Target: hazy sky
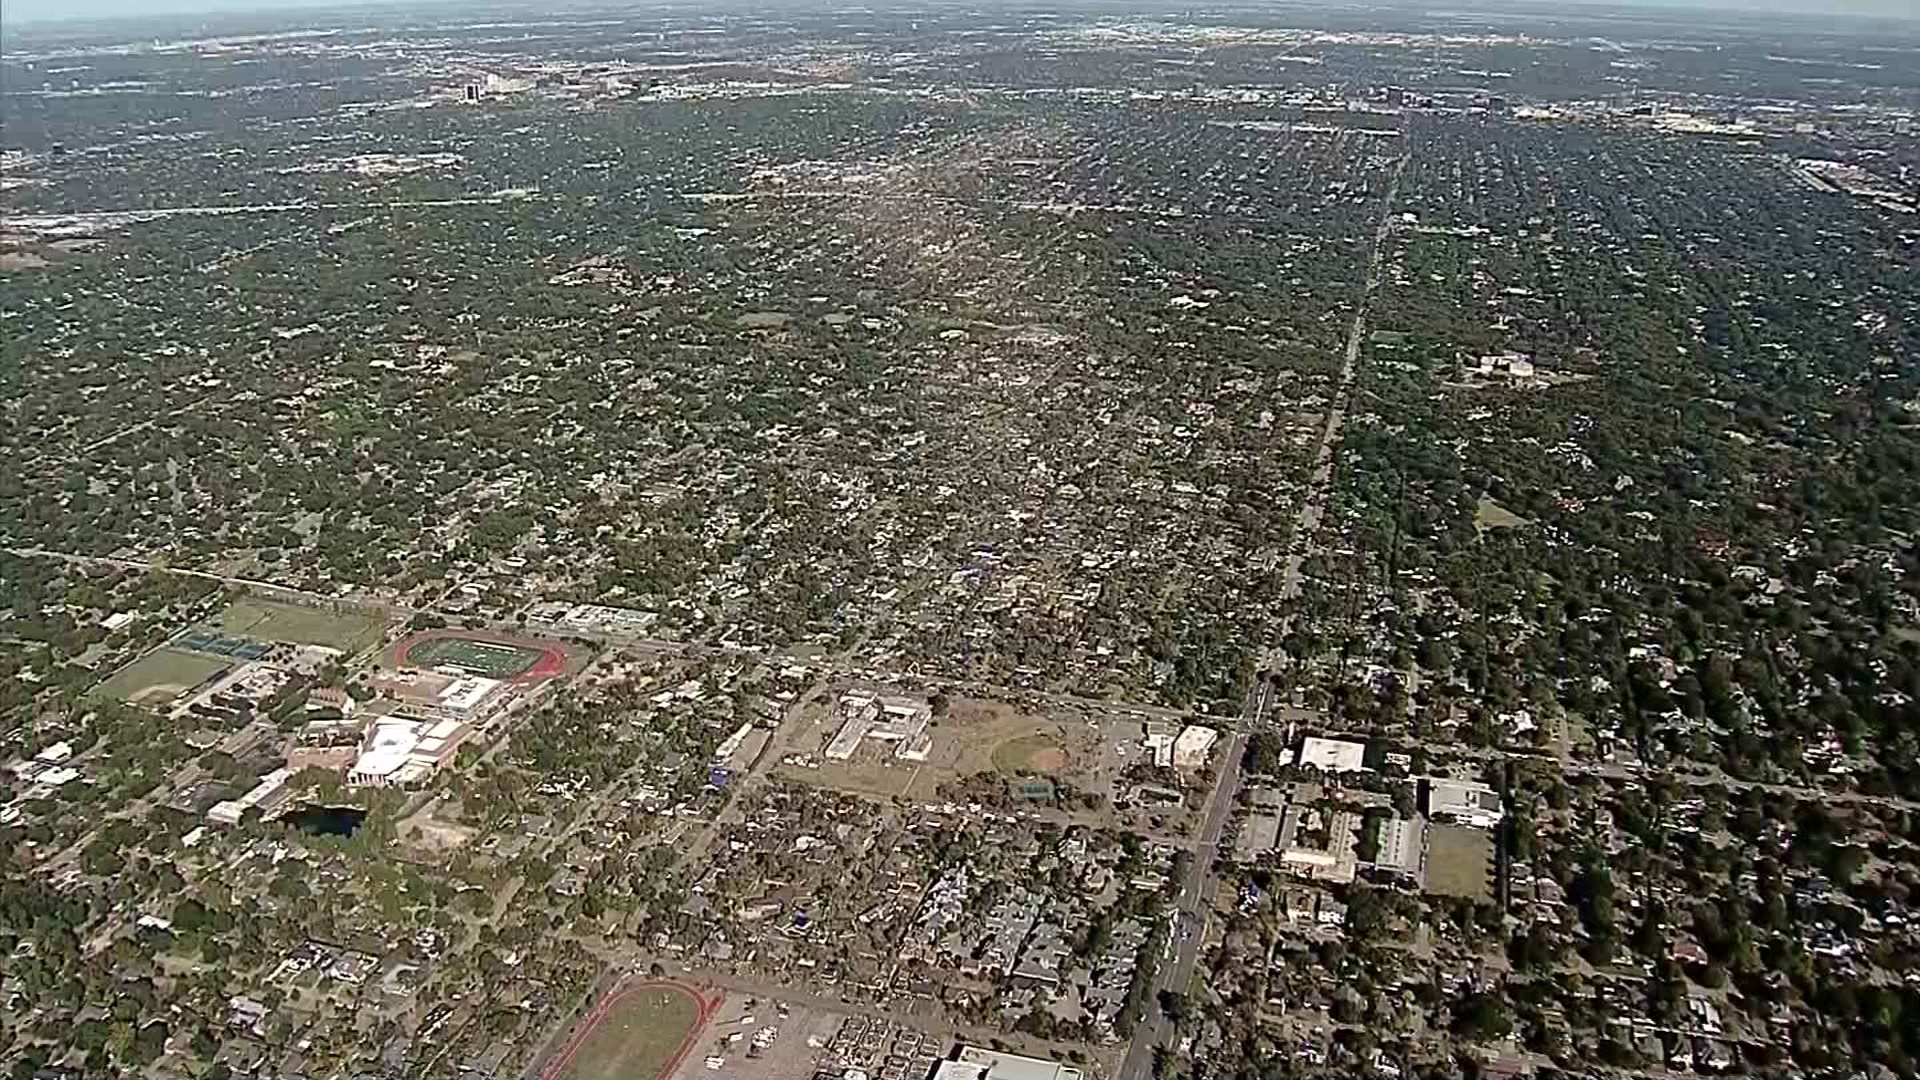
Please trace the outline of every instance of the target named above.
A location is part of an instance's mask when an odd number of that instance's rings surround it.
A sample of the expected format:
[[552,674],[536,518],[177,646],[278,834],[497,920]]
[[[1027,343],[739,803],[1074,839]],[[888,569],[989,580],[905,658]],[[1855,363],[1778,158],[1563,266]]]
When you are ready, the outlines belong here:
[[[101,18],[146,15],[190,15],[226,11],[270,11],[399,3],[403,0],[0,0],[0,27],[10,20],[39,21],[52,19]],[[1817,14],[1848,13],[1920,19],[1920,0],[1569,0],[1578,4],[1602,3],[1613,6],[1685,7],[1779,13],[1784,12]],[[1490,3],[1462,0],[1431,0],[1431,7],[1473,9],[1498,6],[1499,0]],[[1551,7],[1555,5],[1534,0],[1519,0],[1520,7]],[[640,0],[634,6],[645,8],[645,0]]]

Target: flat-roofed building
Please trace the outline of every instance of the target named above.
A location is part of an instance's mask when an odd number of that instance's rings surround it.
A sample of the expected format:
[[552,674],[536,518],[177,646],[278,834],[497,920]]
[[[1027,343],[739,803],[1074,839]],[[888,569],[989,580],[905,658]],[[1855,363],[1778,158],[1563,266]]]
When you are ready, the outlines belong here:
[[349,784],[355,786],[405,786],[423,779],[450,762],[471,730],[465,723],[454,719],[442,719],[432,723],[389,717],[374,724],[347,778]]
[[931,745],[931,738],[926,729],[932,718],[931,704],[922,699],[899,696],[885,696],[863,691],[844,694],[835,705],[835,713],[841,720],[840,726],[824,751],[825,757],[832,760],[849,760],[866,739],[894,744],[894,756],[907,760],[925,760]]
[[285,786],[294,774],[294,769],[281,768],[262,776],[253,788],[239,798],[218,803],[208,811],[207,818],[211,823],[230,826],[237,824],[248,809],[258,808],[263,812],[270,810],[287,796]]
[[940,1062],[931,1080],[1084,1080],[1084,1070],[1074,1066],[1045,1059],[1001,1052],[963,1044],[952,1059]]
[[463,676],[457,678],[439,692],[435,704],[445,715],[464,719],[480,711],[504,685],[502,680],[473,676]]
[[1427,819],[1417,814],[1410,818],[1390,817],[1381,822],[1374,865],[1377,869],[1418,880],[1426,844]]
[[1314,880],[1338,884],[1351,883],[1357,874],[1358,832],[1359,816],[1349,811],[1295,803],[1288,807],[1282,819],[1277,847],[1281,864],[1287,870]]
[[1430,778],[1427,782],[1427,814],[1429,818],[1449,821],[1473,827],[1487,829],[1495,827],[1503,820],[1504,812],[1499,794],[1483,783],[1442,778]]
[[1143,742],[1147,750],[1152,753],[1155,766],[1159,768],[1171,768],[1173,763],[1173,748],[1178,736],[1178,731],[1173,725],[1160,721],[1147,721],[1144,726]]
[[1219,734],[1215,728],[1199,725],[1189,725],[1183,729],[1173,743],[1171,756],[1173,765],[1178,769],[1197,770],[1205,765]]
[[389,672],[375,679],[374,685],[401,703],[403,711],[416,716],[436,719],[449,718],[457,720],[478,722],[505,697],[506,681],[448,670]]
[[1335,775],[1366,771],[1364,761],[1366,749],[1365,744],[1353,741],[1314,737],[1307,737],[1302,743],[1296,758],[1296,766],[1316,768],[1322,772]]

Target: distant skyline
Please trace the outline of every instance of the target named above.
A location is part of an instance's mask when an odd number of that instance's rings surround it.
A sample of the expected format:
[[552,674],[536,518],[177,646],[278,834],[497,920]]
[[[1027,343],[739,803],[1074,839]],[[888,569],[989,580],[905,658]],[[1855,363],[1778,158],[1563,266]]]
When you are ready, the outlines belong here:
[[[0,0],[0,27],[13,20],[21,23],[147,17],[165,17],[300,11],[335,8],[407,6],[410,0]],[[1695,9],[1768,15],[1805,15],[1838,14],[1920,20],[1920,0],[1560,0],[1578,6]],[[1428,5],[1385,4],[1380,7],[1477,8],[1483,6],[1547,7],[1553,5],[1535,0],[1430,0]],[[638,0],[632,7],[645,9],[647,0]],[[829,0],[822,6],[830,6],[839,0]]]

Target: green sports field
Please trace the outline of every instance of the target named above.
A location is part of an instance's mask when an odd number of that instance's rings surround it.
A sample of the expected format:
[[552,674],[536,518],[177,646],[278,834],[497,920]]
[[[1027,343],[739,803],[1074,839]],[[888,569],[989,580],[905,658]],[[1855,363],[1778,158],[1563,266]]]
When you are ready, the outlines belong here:
[[672,989],[650,988],[622,995],[572,1049],[569,1057],[557,1072],[556,1080],[655,1080],[663,1077],[677,1064],[690,1034],[700,1020],[700,1009],[688,994]]
[[541,659],[541,653],[535,650],[501,643],[466,638],[444,637],[430,639],[413,645],[406,653],[405,662],[410,665],[429,668],[452,666],[497,679],[511,678],[525,672]]
[[349,611],[331,611],[319,608],[295,606],[249,596],[237,599],[220,614],[217,630],[222,634],[255,640],[320,645],[352,653],[378,641],[384,624],[380,617]]
[[133,704],[157,707],[169,703],[217,673],[237,665],[238,661],[171,649],[159,649],[143,657],[115,674],[95,691]]

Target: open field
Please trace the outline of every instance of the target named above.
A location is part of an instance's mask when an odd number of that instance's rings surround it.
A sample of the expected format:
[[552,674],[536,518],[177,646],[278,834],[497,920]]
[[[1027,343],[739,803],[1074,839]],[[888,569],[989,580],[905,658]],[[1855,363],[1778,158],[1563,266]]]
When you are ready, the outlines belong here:
[[1050,775],[1063,771],[1070,763],[1069,755],[1057,740],[1044,733],[1008,740],[993,749],[992,758],[995,768],[1010,773],[1028,772]]
[[653,1080],[671,1075],[693,1047],[712,1006],[691,989],[677,983],[660,982],[631,986],[615,991],[589,1014],[580,1031],[544,1071],[542,1080]]
[[1474,524],[1477,531],[1484,531],[1490,529],[1517,528],[1531,524],[1529,520],[1515,514],[1492,499],[1482,497],[1476,504],[1474,519]]
[[220,613],[217,630],[224,635],[268,641],[319,645],[354,653],[376,642],[383,628],[383,620],[376,616],[347,612],[337,613],[321,609],[284,604],[253,597],[241,597]]
[[779,772],[790,779],[843,791],[935,801],[943,784],[985,773],[1000,773],[1010,779],[1017,773],[1034,773],[1081,790],[1105,794],[1108,780],[1105,741],[1101,728],[1078,716],[1066,719],[1022,712],[1011,706],[992,702],[956,701],[948,715],[932,722],[933,745],[926,761],[914,762],[892,758],[890,748],[875,744],[864,745],[849,761],[825,761],[819,753],[834,733],[835,727],[825,708],[810,709],[781,748],[784,754],[812,755],[817,766],[782,765]]
[[1429,831],[1425,891],[1431,894],[1487,901],[1492,899],[1493,867],[1493,836],[1485,830],[1451,825],[1433,825]]
[[157,706],[166,704],[220,672],[236,665],[236,661],[171,649],[160,649],[131,664],[101,684],[96,692],[134,704]]

